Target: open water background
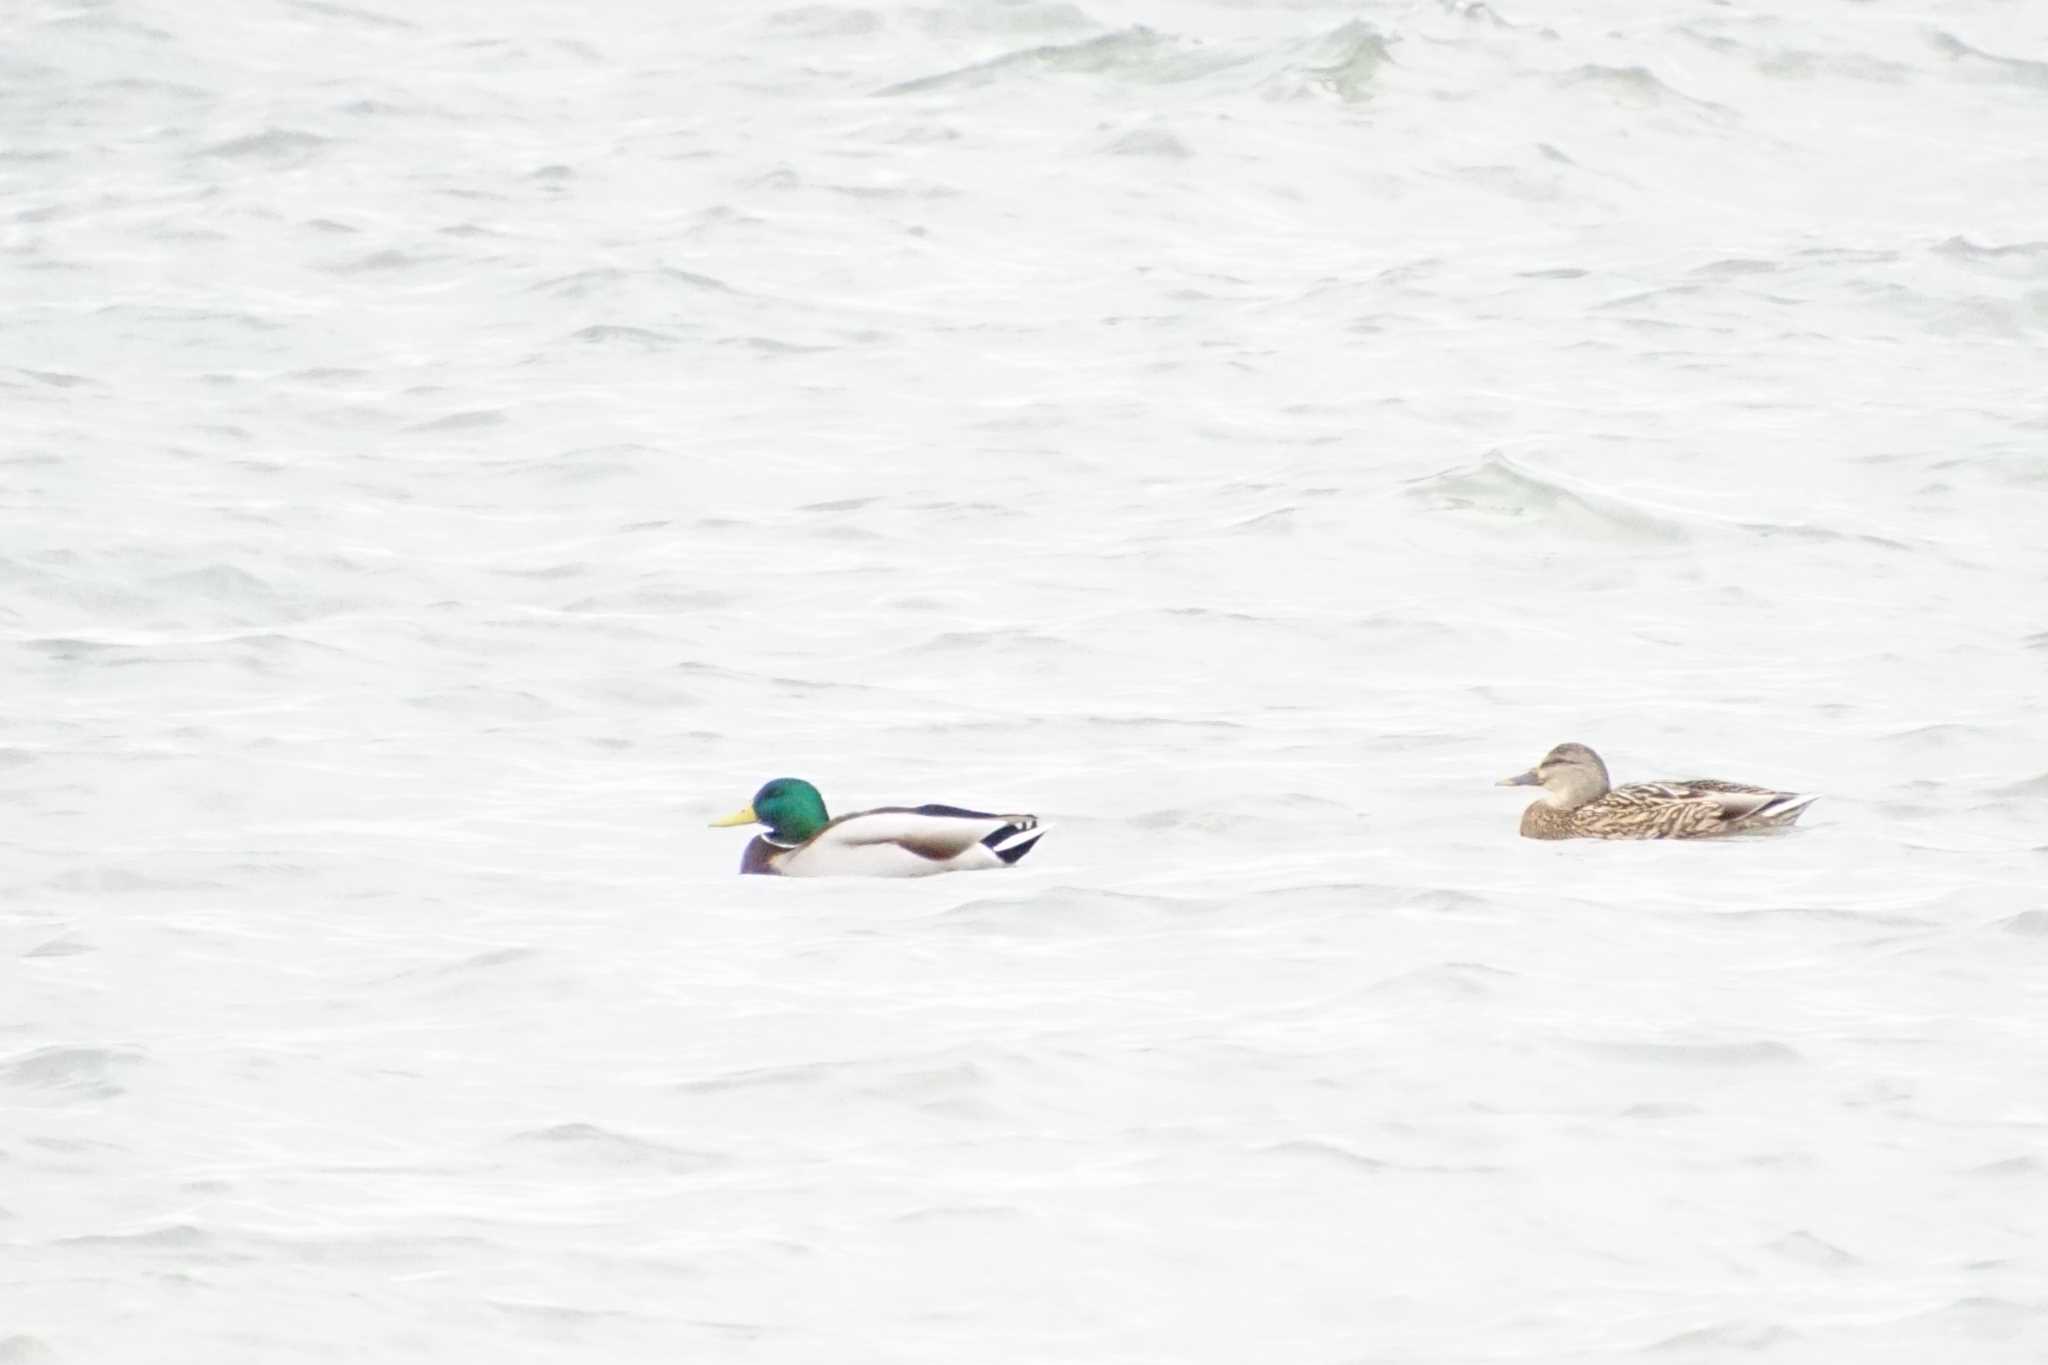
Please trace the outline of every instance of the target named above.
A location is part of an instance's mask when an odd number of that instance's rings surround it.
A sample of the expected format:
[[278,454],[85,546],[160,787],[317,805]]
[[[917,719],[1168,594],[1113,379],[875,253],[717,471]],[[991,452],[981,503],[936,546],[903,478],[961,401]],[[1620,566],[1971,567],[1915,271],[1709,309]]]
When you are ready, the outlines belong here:
[[[436,4],[20,2],[0,20],[0,1361],[2009,1362],[2048,1352],[2048,7],[2030,3],[1430,3]],[[1017,871],[910,883],[736,880],[741,834],[702,827],[781,773],[811,777],[838,808],[923,799],[1037,812],[1059,826]],[[1713,845],[1538,845],[1514,837],[1523,794],[1490,786],[1566,738],[1595,744],[1620,779],[1714,775],[1825,793],[1794,837]]]

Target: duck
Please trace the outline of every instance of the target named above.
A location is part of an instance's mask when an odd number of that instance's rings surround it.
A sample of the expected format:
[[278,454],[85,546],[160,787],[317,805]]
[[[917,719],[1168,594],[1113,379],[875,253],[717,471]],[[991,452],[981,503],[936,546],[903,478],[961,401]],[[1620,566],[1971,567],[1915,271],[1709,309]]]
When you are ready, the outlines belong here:
[[1606,766],[1597,753],[1582,743],[1556,745],[1532,770],[1500,780],[1501,786],[1541,786],[1545,794],[1523,812],[1519,832],[1523,837],[1549,840],[1575,838],[1625,839],[1706,838],[1770,830],[1792,825],[1817,797],[1713,779],[1646,782],[1612,787]]
[[748,843],[739,868],[742,875],[916,877],[948,872],[1011,867],[1032,850],[1046,831],[1035,815],[990,813],[941,804],[881,807],[831,818],[818,788],[802,779],[778,778],[764,784],[745,808],[712,823],[714,829],[759,824],[767,828]]

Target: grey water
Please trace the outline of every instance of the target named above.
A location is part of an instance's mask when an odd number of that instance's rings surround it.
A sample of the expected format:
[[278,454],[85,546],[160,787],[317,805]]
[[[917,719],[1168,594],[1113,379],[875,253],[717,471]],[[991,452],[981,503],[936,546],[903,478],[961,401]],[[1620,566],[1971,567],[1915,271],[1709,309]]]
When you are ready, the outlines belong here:
[[[2048,9],[2000,0],[1822,5],[963,0],[856,5],[22,1],[0,19],[0,1340],[0,1362],[422,1360],[1098,1362],[2039,1361],[2048,1351],[2048,121]],[[915,882],[737,879],[742,833],[704,827],[783,773],[814,780],[837,808],[921,800],[1036,812],[1056,828],[1017,869]],[[1823,794],[1793,836],[1718,844],[1537,844],[1514,837],[1523,794],[1492,786],[1564,739],[1596,745],[1620,779],[1719,776]]]

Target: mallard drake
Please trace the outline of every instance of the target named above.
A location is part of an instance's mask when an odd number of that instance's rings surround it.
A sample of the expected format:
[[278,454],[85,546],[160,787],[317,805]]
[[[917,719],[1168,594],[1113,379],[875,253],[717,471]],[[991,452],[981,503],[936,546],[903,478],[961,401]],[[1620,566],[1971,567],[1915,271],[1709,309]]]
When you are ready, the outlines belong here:
[[747,807],[711,825],[719,828],[761,823],[768,830],[750,841],[743,856],[740,873],[791,876],[845,876],[914,877],[952,871],[988,869],[1013,865],[1032,849],[1044,832],[1035,816],[1027,814],[994,814],[935,804],[912,807],[882,807],[830,819],[820,792],[805,780],[782,778],[764,784]]
[[1546,794],[1524,811],[1519,833],[1534,839],[1600,838],[1606,839],[1701,838],[1767,830],[1792,824],[1817,797],[1711,779],[1639,783],[1613,788],[1601,757],[1586,745],[1566,742],[1551,750],[1533,770],[1501,780],[1500,786],[1542,786]]

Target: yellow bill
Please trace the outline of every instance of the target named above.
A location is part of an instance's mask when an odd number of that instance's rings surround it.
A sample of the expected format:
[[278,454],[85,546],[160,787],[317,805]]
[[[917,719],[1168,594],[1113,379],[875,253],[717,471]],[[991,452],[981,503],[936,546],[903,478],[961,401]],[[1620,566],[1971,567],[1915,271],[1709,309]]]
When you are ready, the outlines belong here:
[[748,805],[731,815],[711,822],[711,827],[717,828],[738,826],[759,823],[759,819],[752,806]]

